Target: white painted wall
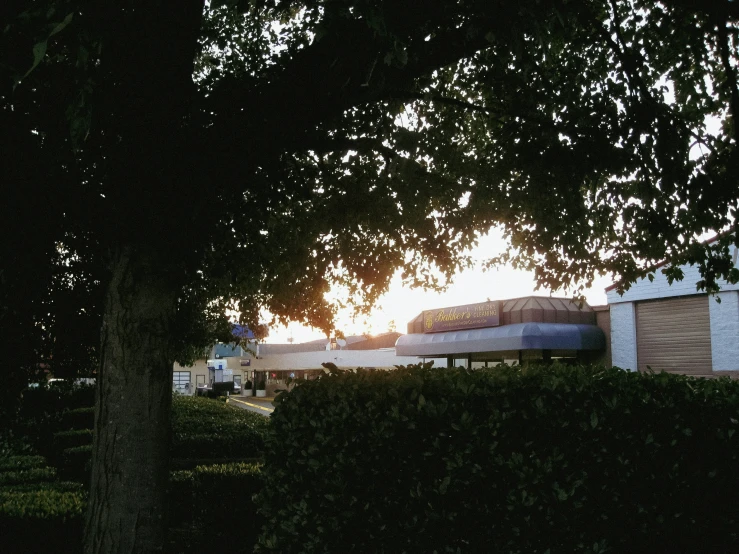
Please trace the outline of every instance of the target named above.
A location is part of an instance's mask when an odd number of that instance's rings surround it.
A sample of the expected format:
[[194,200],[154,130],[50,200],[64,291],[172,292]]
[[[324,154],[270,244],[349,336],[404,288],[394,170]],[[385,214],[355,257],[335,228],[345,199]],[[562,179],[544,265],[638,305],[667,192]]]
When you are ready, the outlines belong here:
[[[701,294],[696,289],[696,284],[701,278],[697,267],[683,266],[684,279],[669,286],[666,276],[659,270],[655,273],[653,282],[642,278],[621,296],[614,290],[606,291],[611,317],[611,344],[613,365],[634,370],[637,368],[635,302],[647,300]],[[725,281],[719,281],[721,303],[717,302],[715,297],[709,297],[709,309],[713,366],[714,371],[739,370],[739,284],[730,285]],[[738,248],[734,247],[734,259],[736,264]]]
[[714,298],[709,298],[709,312],[711,331],[711,344],[713,367],[713,371],[739,370],[739,292],[735,291],[719,292],[720,303]]
[[637,352],[636,331],[635,308],[633,302],[612,304],[610,308],[611,326],[611,344],[612,364],[623,369],[637,370]]
[[[666,277],[659,268],[654,275],[654,281],[650,282],[647,278],[640,279],[627,291],[621,296],[614,290],[607,291],[607,303],[612,306],[617,303],[624,302],[631,302],[643,300],[673,297],[678,296],[699,294],[701,292],[696,290],[696,282],[702,279],[696,266],[683,266],[684,277],[682,281],[669,285]],[[722,280],[718,282],[722,291],[739,291],[739,284],[732,285]],[[736,246],[734,249],[736,254]]]

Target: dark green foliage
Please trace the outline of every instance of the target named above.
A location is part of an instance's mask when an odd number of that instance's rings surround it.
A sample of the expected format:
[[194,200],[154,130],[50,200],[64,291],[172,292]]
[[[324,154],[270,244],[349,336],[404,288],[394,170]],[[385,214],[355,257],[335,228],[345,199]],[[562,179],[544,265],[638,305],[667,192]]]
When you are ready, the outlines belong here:
[[1,508],[3,515],[12,517],[25,518],[51,519],[57,517],[67,520],[80,516],[84,508],[84,494],[79,491],[63,492],[56,490],[39,489],[35,491],[23,492],[4,492],[0,493]]
[[[172,547],[172,552],[202,552],[212,550],[213,541],[228,541],[231,552],[251,552],[262,522],[251,497],[261,489],[262,479],[259,464],[234,463],[199,467],[192,470],[172,472],[169,495]],[[43,536],[44,552],[79,552],[87,493],[83,484],[72,482],[36,482],[0,487],[0,538],[3,552],[26,553],[39,544],[39,537]]]
[[193,551],[210,551],[214,542],[227,541],[229,551],[244,552],[252,552],[263,520],[258,514],[252,496],[261,490],[263,480],[260,464],[232,463],[197,467],[193,470],[172,472],[170,483],[170,509],[171,527],[188,528],[199,532],[192,536],[198,536],[199,543],[192,544]]
[[58,463],[60,477],[69,480],[87,483],[90,474],[92,454],[92,445],[88,444],[75,447],[67,448],[61,451],[61,456]]
[[391,372],[338,374],[303,383],[278,399],[266,452],[265,485],[260,501],[268,522],[260,540],[261,552],[552,552],[729,552],[739,544],[739,474],[735,471],[739,460],[739,383],[727,380],[702,380],[664,374],[648,375],[612,369],[555,366],[521,372],[514,368],[494,368],[479,371],[409,368]]
[[61,431],[54,434],[53,437],[55,448],[63,449],[92,444],[93,436],[93,429],[73,429],[65,431]]
[[263,416],[206,398],[179,396],[173,398],[172,427],[172,455],[176,458],[220,459],[238,457],[256,457],[264,450],[264,440],[270,421]]
[[67,492],[78,492],[80,493],[87,492],[85,485],[81,483],[73,481],[49,481],[46,482],[19,484],[0,486],[0,492],[13,492],[17,493],[22,492],[48,491]]
[[66,411],[61,414],[61,429],[68,430],[73,430],[94,429],[94,407],[81,407]]
[[0,491],[0,542],[4,553],[25,553],[39,551],[54,553],[59,552],[80,552],[84,511],[86,507],[86,493],[82,491],[64,491],[53,488],[20,492],[16,491],[10,492]]
[[19,435],[30,437],[35,449],[45,455],[53,456],[54,450],[54,433],[71,429],[92,429],[94,424],[94,415],[93,408],[95,387],[91,385],[74,385],[63,383],[50,387],[40,387],[24,391],[19,412],[15,420],[14,429]]
[[50,387],[44,386],[25,390],[23,393],[20,417],[25,418],[37,419],[43,415],[48,416],[62,411],[93,406],[95,401],[95,385],[84,385],[56,384]]
[[38,483],[55,480],[56,476],[56,469],[49,467],[40,467],[31,469],[24,469],[16,471],[6,471],[0,472],[0,486],[7,485]]
[[42,456],[34,455],[14,455],[11,456],[0,458],[0,472],[25,470],[39,468],[46,466],[46,461]]

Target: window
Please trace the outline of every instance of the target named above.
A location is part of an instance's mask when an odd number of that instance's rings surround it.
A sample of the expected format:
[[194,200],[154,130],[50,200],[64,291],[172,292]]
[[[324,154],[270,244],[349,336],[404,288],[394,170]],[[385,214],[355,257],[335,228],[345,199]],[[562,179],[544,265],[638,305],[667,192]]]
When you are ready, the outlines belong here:
[[186,384],[189,384],[191,380],[191,371],[175,371],[173,374],[173,388],[180,392],[186,392]]

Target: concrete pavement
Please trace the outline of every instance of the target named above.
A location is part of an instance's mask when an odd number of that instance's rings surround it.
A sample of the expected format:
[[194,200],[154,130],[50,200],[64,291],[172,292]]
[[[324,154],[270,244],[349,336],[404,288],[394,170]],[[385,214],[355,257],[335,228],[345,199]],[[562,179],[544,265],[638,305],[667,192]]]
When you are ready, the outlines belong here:
[[272,404],[273,398],[264,397],[260,398],[252,397],[229,397],[227,402],[246,410],[254,412],[267,417],[275,410]]

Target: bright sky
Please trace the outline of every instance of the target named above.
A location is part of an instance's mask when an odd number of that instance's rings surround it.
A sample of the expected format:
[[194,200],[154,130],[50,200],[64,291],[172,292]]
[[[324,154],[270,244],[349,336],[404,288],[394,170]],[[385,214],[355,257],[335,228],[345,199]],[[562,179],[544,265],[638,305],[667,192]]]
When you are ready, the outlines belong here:
[[[350,309],[339,314],[337,327],[347,336],[367,333],[374,334],[388,331],[390,322],[394,321],[398,332],[405,333],[407,323],[418,315],[423,310],[481,302],[487,299],[500,300],[530,295],[548,296],[551,291],[542,289],[535,291],[533,273],[505,267],[497,270],[483,271],[478,268],[461,272],[456,276],[445,292],[440,293],[404,287],[398,274],[393,280],[388,291],[379,301],[369,317],[360,316],[353,321]],[[271,327],[266,343],[286,343],[291,336],[296,344],[326,337],[320,330],[292,323],[287,327]],[[500,232],[493,232],[482,240],[472,252],[473,256],[480,263],[500,253],[506,246]],[[590,305],[601,305],[606,303],[605,288],[613,282],[606,277],[597,279],[585,294],[587,301]],[[553,291],[555,296],[572,296],[562,291]]]

